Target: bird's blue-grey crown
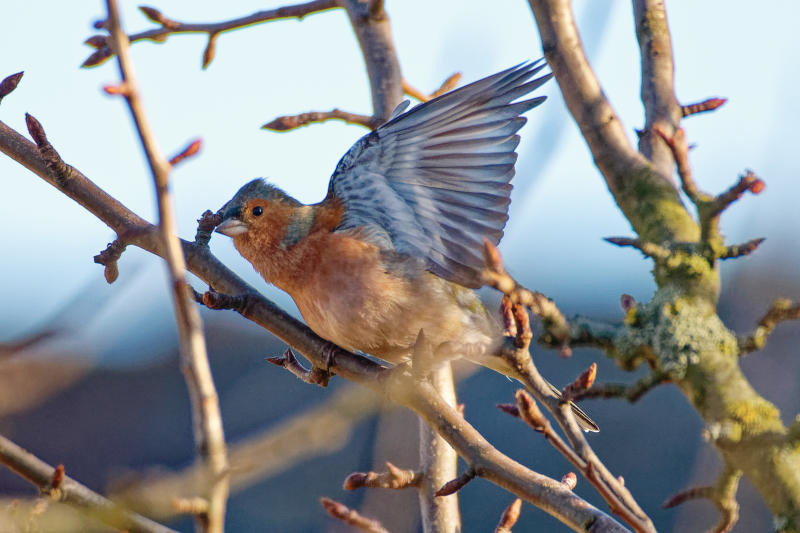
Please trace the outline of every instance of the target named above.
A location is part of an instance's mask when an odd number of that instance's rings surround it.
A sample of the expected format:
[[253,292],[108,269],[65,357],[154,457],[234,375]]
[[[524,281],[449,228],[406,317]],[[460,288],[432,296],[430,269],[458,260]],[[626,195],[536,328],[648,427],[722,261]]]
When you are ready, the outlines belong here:
[[284,202],[292,206],[298,206],[302,204],[290,196],[281,189],[269,183],[262,178],[258,178],[251,181],[246,184],[239,189],[232,199],[227,202],[219,211],[222,215],[224,220],[234,218],[240,218],[242,209],[250,200],[259,199]]
[[516,133],[527,120],[519,115],[544,102],[545,96],[514,102],[550,80],[551,74],[532,79],[546,64],[541,60],[516,66],[453,91],[403,113],[409,103],[399,105],[389,121],[363,137],[342,157],[331,179],[328,196],[342,201],[345,208],[341,229],[364,227],[386,236],[396,251],[422,259],[433,274],[468,287],[481,286],[483,238],[498,244],[507,220],[511,186],[520,138]]

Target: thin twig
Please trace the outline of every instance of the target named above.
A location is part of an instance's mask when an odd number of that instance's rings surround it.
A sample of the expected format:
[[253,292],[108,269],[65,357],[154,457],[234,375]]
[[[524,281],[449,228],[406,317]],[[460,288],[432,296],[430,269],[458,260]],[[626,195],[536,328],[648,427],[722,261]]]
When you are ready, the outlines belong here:
[[367,533],[390,533],[381,524],[379,521],[365,517],[344,505],[331,499],[323,497],[319,501],[329,515],[351,526]]
[[280,116],[261,126],[261,129],[264,129],[279,132],[284,132],[314,123],[319,123],[331,120],[341,120],[349,124],[355,124],[363,126],[370,129],[377,127],[383,121],[377,121],[371,116],[347,112],[338,109],[334,109],[326,112],[308,112],[295,115]]
[[711,531],[715,533],[728,533],[738,521],[739,513],[739,506],[736,500],[736,494],[742,472],[734,467],[726,466],[717,483],[712,486],[692,487],[675,494],[662,504],[662,508],[671,508],[695,499],[708,499],[716,506],[720,513],[720,520]]
[[689,148],[686,138],[685,131],[681,128],[677,128],[673,134],[668,133],[660,124],[654,124],[652,129],[666,144],[671,152],[680,178],[682,190],[693,203],[699,206],[703,202],[710,201],[710,196],[700,191],[693,177],[690,164],[688,160]]
[[[517,401],[520,417],[536,430],[545,434],[549,441],[577,467],[581,470],[607,502],[613,512],[617,514],[638,532],[653,532],[654,528],[650,519],[641,509],[629,491],[609,471],[596,455],[586,440],[574,414],[570,402],[555,397],[550,385],[540,375],[530,356],[528,342],[517,343],[514,349],[502,350],[501,356],[520,382],[541,401],[556,419],[569,440],[569,445],[561,440],[538,410],[532,398],[523,391],[518,392]],[[505,272],[500,254],[491,243],[484,242],[485,262],[484,279],[500,289],[513,302],[513,291],[518,291],[519,287],[515,280]],[[591,385],[595,373],[591,369],[582,375],[577,386],[584,389]],[[524,316],[514,313],[519,336],[520,327],[524,328]]]
[[310,384],[318,385],[325,388],[328,384],[331,376],[330,372],[313,365],[311,369],[306,369],[297,359],[291,349],[287,348],[281,357],[270,357],[266,359],[268,362],[286,369],[304,382]]
[[153,521],[116,504],[64,474],[62,466],[60,471],[25,450],[0,434],[0,462],[37,487],[40,491],[74,507],[85,511],[91,516],[113,527],[123,530],[158,533],[168,533],[172,530]]
[[715,110],[723,105],[727,102],[726,98],[713,97],[702,101],[681,106],[681,113],[683,118],[693,115],[707,112]]
[[[164,246],[165,257],[171,282],[174,308],[178,327],[182,368],[191,399],[194,436],[197,451],[210,470],[212,480],[204,495],[209,503],[208,510],[198,522],[202,530],[212,533],[223,532],[228,489],[226,446],[218,398],[210,368],[200,316],[195,304],[190,300],[185,277],[186,263],[177,234],[177,225],[168,187],[168,181],[171,165],[162,155],[151,130],[139,95],[129,51],[128,36],[122,31],[116,0],[107,0],[108,17],[107,28],[110,34],[110,45],[117,57],[121,79],[126,88],[124,96],[132,115],[154,179],[159,217],[159,229]],[[191,145],[184,152],[193,150]]]
[[426,102],[444,94],[452,90],[456,87],[462,76],[461,72],[456,72],[445,80],[438,89],[429,94],[426,94],[411,85],[404,79],[402,83],[403,90],[405,94],[422,102]]
[[767,239],[763,238],[756,238],[743,243],[735,245],[728,245],[719,253],[718,258],[722,260],[743,257],[751,254]]
[[792,305],[792,300],[781,298],[774,301],[768,310],[759,321],[757,327],[750,335],[738,337],[739,355],[743,356],[763,348],[766,343],[768,337],[779,323],[784,321],[800,319],[800,304]]
[[646,393],[659,385],[670,382],[670,378],[669,373],[661,371],[653,371],[652,373],[642,378],[632,385],[620,384],[600,384],[577,395],[575,399],[578,400],[588,398],[624,398],[633,403],[637,401]]
[[644,242],[639,239],[623,237],[607,237],[602,240],[621,247],[632,247],[640,251],[644,256],[662,260],[669,258],[672,252],[664,246],[649,242]]
[[[209,43],[220,33],[247,27],[279,19],[296,18],[300,20],[308,15],[340,7],[337,0],[314,0],[305,3],[280,7],[275,9],[265,10],[231,20],[213,23],[183,23],[168,18],[155,8],[140,7],[145,16],[162,27],[129,35],[128,40],[132,43],[144,40],[148,40],[159,43],[164,42],[171,34],[206,33],[209,37]],[[82,66],[87,67],[99,65],[114,55],[113,51],[105,36],[101,35],[93,35],[84,43],[96,49],[84,62]],[[204,68],[207,67],[213,53],[208,53],[208,45],[204,54]]]

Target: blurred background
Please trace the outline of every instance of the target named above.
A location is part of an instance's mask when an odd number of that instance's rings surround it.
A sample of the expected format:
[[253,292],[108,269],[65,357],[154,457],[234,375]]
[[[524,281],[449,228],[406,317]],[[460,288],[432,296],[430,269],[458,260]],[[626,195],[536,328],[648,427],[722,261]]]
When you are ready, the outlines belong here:
[[[3,210],[0,342],[11,343],[45,331],[52,335],[11,358],[0,356],[0,432],[98,491],[122,490],[191,466],[194,457],[186,389],[178,369],[175,325],[161,261],[134,248],[127,249],[120,263],[120,279],[109,287],[92,259],[115,236],[95,217],[8,158],[0,157]],[[177,35],[162,44],[139,42],[131,48],[145,104],[163,152],[173,154],[197,136],[205,141],[200,156],[178,167],[172,176],[181,237],[192,238],[201,212],[219,208],[246,181],[263,175],[305,203],[321,200],[336,161],[365,130],[332,121],[279,135],[258,128],[277,116],[335,108],[370,115],[370,94],[361,55],[344,11],[332,11],[297,20],[278,21],[220,35],[215,59],[206,72],[200,69],[204,35]],[[786,0],[756,9],[748,1],[669,2],[668,13],[675,47],[677,95],[684,104],[719,95],[730,99],[721,110],[685,121],[697,182],[711,193],[728,188],[747,167],[764,179],[768,188],[759,197],[746,196],[723,216],[723,229],[731,242],[768,237],[755,256],[723,263],[722,316],[735,331],[748,332],[775,297],[800,298],[797,138],[799,53],[794,27],[800,4]],[[382,470],[385,459],[403,467],[416,466],[416,420],[400,410],[374,413],[379,403],[336,378],[327,390],[309,386],[263,361],[285,349],[278,340],[234,313],[202,311],[228,439],[233,444],[267,442],[267,447],[243,449],[243,469],[255,472],[233,493],[228,514],[229,531],[341,531],[317,503],[320,495],[331,497],[381,520],[393,532],[417,530],[416,494],[384,491],[343,492],[341,482],[352,470]],[[521,282],[552,297],[566,313],[619,321],[622,292],[646,302],[654,290],[649,264],[637,252],[611,247],[601,237],[632,234],[599,176],[553,82],[542,90],[551,99],[531,113],[523,131],[510,220],[501,248],[508,268]],[[155,206],[149,172],[123,101],[103,94],[101,87],[119,80],[113,60],[93,69],[78,68],[92,50],[82,44],[105,13],[104,2],[9,2],[0,23],[0,78],[24,69],[23,82],[0,106],[0,119],[25,134],[24,112],[37,116],[61,156],[138,214],[153,221]],[[626,483],[661,531],[700,531],[715,523],[718,514],[708,502],[691,502],[675,510],[661,510],[660,503],[688,485],[713,483],[720,468],[715,452],[703,441],[701,421],[674,387],[663,386],[633,405],[609,400],[585,403],[603,431],[590,437],[595,450]],[[464,73],[462,84],[543,54],[531,12],[523,0],[439,2],[386,2],[405,80],[428,93],[455,71]],[[639,91],[639,58],[629,3],[574,1],[588,57],[632,139],[643,122]],[[559,479],[571,467],[542,439],[494,407],[513,398],[514,383],[482,370],[457,384],[469,420],[500,450],[536,470]],[[766,349],[741,362],[758,391],[780,408],[786,423],[800,410],[799,325],[786,323],[773,334]],[[478,479],[460,492],[465,531],[491,531],[512,496]],[[570,360],[540,348],[535,355],[542,374],[561,386],[595,360],[599,365],[599,381],[632,381],[638,376],[620,372],[598,352],[578,349]],[[231,3],[160,0],[156,5],[167,16],[185,22],[217,22],[282,4],[241,0]],[[210,246],[220,259],[289,311],[297,313],[289,298],[263,282],[226,239],[216,236]],[[741,518],[735,532],[771,530],[771,517],[746,479],[740,488]],[[549,531],[565,529],[538,509],[524,505],[519,531]],[[0,497],[34,497],[33,488],[0,467]],[[130,33],[152,27],[131,2],[122,2],[124,25]],[[336,415],[306,426],[294,419],[318,408]],[[604,504],[581,478],[575,491],[604,510]],[[169,525],[190,531],[185,519]]]

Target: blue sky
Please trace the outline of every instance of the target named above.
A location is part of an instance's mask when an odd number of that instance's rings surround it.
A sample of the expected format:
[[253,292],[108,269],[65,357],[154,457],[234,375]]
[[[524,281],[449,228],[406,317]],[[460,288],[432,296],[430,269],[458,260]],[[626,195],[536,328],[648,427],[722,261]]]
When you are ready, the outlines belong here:
[[[207,208],[216,209],[250,178],[265,176],[304,202],[321,200],[336,161],[365,130],[338,123],[315,125],[281,135],[259,130],[260,125],[279,115],[336,108],[369,114],[370,99],[363,62],[345,14],[336,10],[297,21],[274,22],[219,36],[216,58],[207,71],[200,70],[204,36],[172,36],[165,44],[137,43],[132,51],[145,104],[163,152],[174,153],[198,136],[205,141],[201,155],[175,170],[173,180],[181,237],[192,238],[198,216]],[[698,145],[691,155],[697,181],[714,193],[730,186],[745,168],[753,168],[768,184],[759,197],[746,197],[724,216],[723,229],[733,242],[769,236],[758,255],[725,267],[726,271],[800,259],[796,238],[800,222],[796,123],[800,109],[795,93],[800,73],[795,25],[800,16],[800,4],[786,0],[757,9],[746,1],[671,2],[668,13],[675,44],[677,93],[680,101],[691,102],[715,95],[730,98],[720,111],[686,120],[689,141]],[[524,129],[510,221],[502,247],[510,270],[530,286],[549,294],[571,311],[614,308],[623,291],[645,300],[653,289],[648,264],[632,251],[616,249],[600,240],[606,235],[631,235],[591,161],[582,141],[552,82],[543,89],[551,100],[532,112]],[[102,86],[119,80],[114,61],[93,69],[78,68],[91,51],[81,42],[95,32],[90,24],[104,14],[104,2],[14,2],[7,6],[0,27],[0,77],[25,70],[20,87],[0,104],[0,119],[24,133],[24,112],[35,114],[62,157],[143,217],[153,219],[154,207],[151,180],[126,108],[121,100],[103,94]],[[121,260],[119,285],[105,288],[101,268],[91,260],[113,237],[112,232],[88,212],[6,157],[0,157],[6,227],[0,240],[5,256],[1,285],[6,304],[0,315],[1,340],[35,326],[83,289],[109,299],[101,315],[83,323],[86,337],[97,339],[123,316],[170,316],[160,262],[132,249]],[[454,71],[462,71],[465,83],[542,54],[531,12],[524,0],[501,0],[489,9],[484,1],[437,2],[386,2],[404,75],[410,83],[428,92]],[[592,64],[630,135],[643,123],[639,91],[639,62],[629,2],[574,1]],[[156,4],[167,16],[186,21],[215,21],[244,15],[280,3],[251,1],[203,3],[174,0]],[[224,238],[214,238],[211,248],[231,267],[286,306],[289,300],[267,287]],[[131,2],[123,2],[123,23],[130,32],[152,27]],[[173,328],[168,320],[158,326],[168,338]]]

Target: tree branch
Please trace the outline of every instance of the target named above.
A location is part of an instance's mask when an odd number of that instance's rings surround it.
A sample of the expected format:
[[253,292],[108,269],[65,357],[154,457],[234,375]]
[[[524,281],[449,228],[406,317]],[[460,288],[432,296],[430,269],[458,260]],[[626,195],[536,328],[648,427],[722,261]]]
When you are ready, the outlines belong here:
[[793,305],[790,299],[781,298],[774,301],[763,317],[759,320],[757,328],[749,336],[740,336],[738,339],[739,351],[739,355],[743,356],[763,348],[766,343],[768,337],[779,323],[788,320],[800,320],[800,304]]
[[[326,11],[340,6],[338,0],[314,0],[306,3],[280,7],[275,9],[265,10],[231,20],[214,23],[185,23],[176,21],[165,16],[157,9],[149,7],[140,7],[141,11],[152,21],[162,27],[134,34],[128,36],[129,42],[133,43],[138,41],[147,40],[159,43],[166,41],[169,35],[191,33],[208,33],[209,41],[203,55],[203,68],[206,68],[213,58],[213,47],[216,36],[222,33],[279,19],[296,18],[300,20],[310,14]],[[85,44],[97,49],[84,62],[82,66],[86,67],[95,66],[101,64],[115,55],[105,35],[94,35],[86,40]]]
[[[203,489],[208,500],[208,508],[199,521],[202,530],[212,533],[221,533],[224,529],[224,521],[228,490],[228,467],[223,426],[217,393],[213,382],[200,315],[190,295],[185,277],[186,263],[177,234],[177,225],[168,186],[169,174],[172,164],[162,156],[150,127],[139,95],[129,51],[129,40],[121,27],[116,0],[107,0],[108,16],[107,25],[110,36],[110,45],[117,57],[125,98],[132,115],[154,179],[158,209],[160,238],[164,244],[164,252],[171,284],[175,316],[178,328],[182,370],[190,394],[195,444],[198,454],[212,472],[210,486]],[[177,162],[191,152],[196,152],[200,145],[194,143],[172,161]]]
[[699,234],[697,226],[683,206],[668,174],[663,174],[631,146],[619,119],[605,95],[586,58],[568,0],[529,0],[538,26],[544,52],[569,109],[592,153],[594,160],[615,200],[642,240],[659,243],[672,241],[695,242]]
[[346,10],[362,51],[370,83],[372,98],[373,119],[380,124],[386,121],[395,107],[402,101],[403,92],[402,85],[402,73],[393,42],[388,14],[384,10],[383,1],[367,0],[340,0]]
[[127,510],[93,491],[68,476],[64,476],[62,467],[60,479],[54,483],[58,470],[25,450],[0,434],[0,462],[36,486],[43,494],[47,494],[52,498],[83,510],[89,515],[113,527],[133,532],[154,533],[174,533],[174,531],[145,517]]
[[314,123],[319,123],[331,120],[341,120],[349,124],[355,124],[363,126],[370,129],[374,129],[383,122],[377,120],[372,116],[368,116],[334,109],[326,112],[307,112],[296,115],[280,116],[261,126],[262,129],[280,132],[288,131]]

